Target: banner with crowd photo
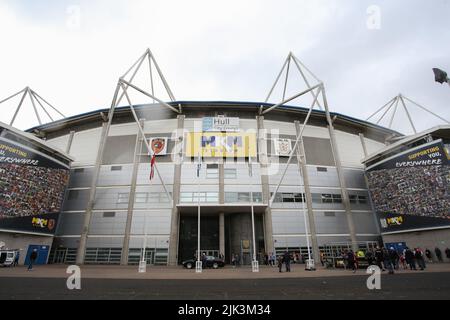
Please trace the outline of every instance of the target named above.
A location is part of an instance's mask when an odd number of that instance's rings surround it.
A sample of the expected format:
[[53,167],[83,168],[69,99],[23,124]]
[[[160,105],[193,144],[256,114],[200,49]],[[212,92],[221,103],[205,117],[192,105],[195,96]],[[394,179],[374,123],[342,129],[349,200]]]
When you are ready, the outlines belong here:
[[68,166],[50,157],[23,146],[16,144],[12,141],[0,138],[0,230],[6,230],[44,234],[53,234],[56,228],[58,216],[62,207],[65,191],[68,185],[70,172]]
[[449,156],[442,142],[439,140],[413,149],[398,156],[383,161],[368,168],[366,174],[374,208],[378,215],[383,233],[390,232],[426,229],[450,226],[450,183]]

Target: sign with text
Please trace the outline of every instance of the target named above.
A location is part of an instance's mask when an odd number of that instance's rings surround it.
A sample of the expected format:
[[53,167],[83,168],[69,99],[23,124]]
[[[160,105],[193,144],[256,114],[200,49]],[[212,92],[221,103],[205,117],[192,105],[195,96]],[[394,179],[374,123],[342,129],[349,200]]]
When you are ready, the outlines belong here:
[[204,133],[188,133],[186,139],[186,157],[196,157],[200,155],[203,157],[211,157],[228,158],[233,157],[240,158],[257,157],[257,141],[255,133],[210,133],[206,132]]
[[206,117],[208,118],[203,118],[203,132],[239,132],[240,130],[240,120],[239,118],[217,117]]

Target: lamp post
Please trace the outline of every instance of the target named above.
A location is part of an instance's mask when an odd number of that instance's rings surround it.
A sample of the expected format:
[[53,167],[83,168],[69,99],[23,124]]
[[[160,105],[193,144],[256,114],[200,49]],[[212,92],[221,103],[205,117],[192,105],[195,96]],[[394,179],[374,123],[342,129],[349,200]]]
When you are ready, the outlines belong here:
[[442,70],[437,68],[433,68],[433,70],[435,77],[435,81],[441,84],[446,83],[450,85],[450,79],[448,76],[447,72],[446,72]]

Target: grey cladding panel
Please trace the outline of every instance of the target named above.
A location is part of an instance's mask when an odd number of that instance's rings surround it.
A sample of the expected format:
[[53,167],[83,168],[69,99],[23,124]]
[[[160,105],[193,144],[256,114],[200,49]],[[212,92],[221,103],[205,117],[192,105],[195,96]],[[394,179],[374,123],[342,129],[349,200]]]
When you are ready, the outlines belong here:
[[108,137],[106,143],[102,163],[107,165],[108,164],[120,164],[133,163],[136,140],[137,135],[128,135],[126,136],[116,136]]
[[307,164],[311,165],[326,166],[335,166],[334,158],[331,147],[331,143],[329,139],[318,138],[310,137],[303,137],[304,143],[306,156],[306,160]]

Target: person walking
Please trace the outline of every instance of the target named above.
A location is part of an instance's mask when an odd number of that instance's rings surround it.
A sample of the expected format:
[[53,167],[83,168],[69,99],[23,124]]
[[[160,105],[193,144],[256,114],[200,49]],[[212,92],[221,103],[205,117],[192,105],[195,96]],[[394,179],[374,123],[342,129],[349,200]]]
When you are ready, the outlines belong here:
[[427,257],[428,263],[432,263],[433,262],[432,258],[432,254],[430,250],[428,249],[426,249],[425,252],[425,256]]
[[368,250],[365,255],[365,257],[367,261],[369,266],[372,266],[374,261],[374,256],[372,250]]
[[19,263],[20,253],[21,252],[17,252],[17,253],[14,260],[13,267],[17,267]]
[[437,247],[435,249],[435,253],[438,260],[438,262],[443,262],[442,254],[441,250]]
[[353,273],[356,273],[356,257],[353,251],[351,249],[347,254],[348,268],[353,270]]
[[423,271],[426,267],[424,258],[424,254],[423,253],[420,249],[421,248],[416,248],[415,251],[414,256],[421,271]]
[[375,257],[377,266],[381,269],[379,270],[385,271],[385,269],[383,265],[384,257],[383,250],[379,247],[377,246],[375,253]]
[[289,252],[287,250],[284,254],[284,255],[283,259],[286,267],[286,272],[291,272],[291,256]]
[[410,268],[410,270],[417,270],[416,267],[415,259],[415,255],[413,251],[411,249],[407,248],[405,250],[405,259],[407,264]]
[[276,259],[277,261],[276,255],[275,253],[271,253],[271,266],[274,267],[276,266]]
[[396,268],[396,262],[398,258],[398,254],[396,250],[392,247],[391,247],[388,252],[387,256],[388,256],[386,263],[386,266],[389,271],[389,274],[393,274],[395,273],[394,271]]
[[37,259],[38,258],[38,254],[37,249],[33,249],[32,253],[30,255],[29,260],[28,271],[32,271],[33,269],[33,265]]
[[446,248],[445,252],[447,259],[450,259],[450,249],[448,248]]
[[280,255],[277,260],[278,262],[279,273],[282,273],[283,261],[283,257],[284,256]]
[[237,263],[236,260],[236,256],[233,252],[232,257],[232,264],[233,268],[236,268]]

